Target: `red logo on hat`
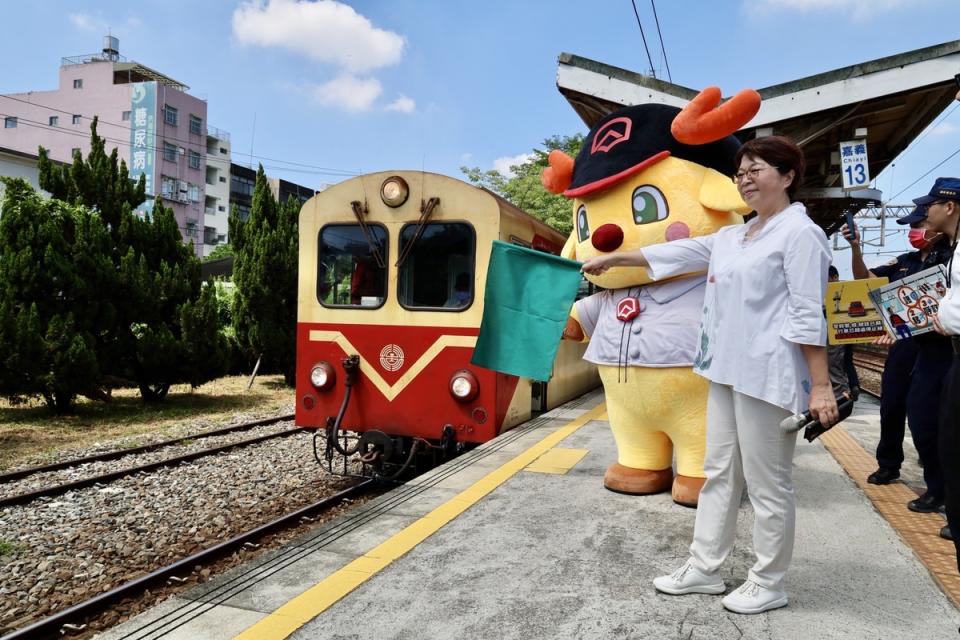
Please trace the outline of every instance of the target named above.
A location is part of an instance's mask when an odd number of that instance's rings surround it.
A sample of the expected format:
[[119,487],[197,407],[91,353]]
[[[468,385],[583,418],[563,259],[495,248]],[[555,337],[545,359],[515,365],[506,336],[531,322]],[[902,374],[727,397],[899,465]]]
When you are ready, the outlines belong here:
[[606,152],[618,144],[629,140],[631,134],[632,122],[630,118],[626,117],[620,117],[611,120],[595,133],[591,149],[591,155],[599,151]]
[[625,322],[629,321],[638,316],[641,310],[639,299],[634,297],[626,297],[617,304],[617,317],[620,321]]

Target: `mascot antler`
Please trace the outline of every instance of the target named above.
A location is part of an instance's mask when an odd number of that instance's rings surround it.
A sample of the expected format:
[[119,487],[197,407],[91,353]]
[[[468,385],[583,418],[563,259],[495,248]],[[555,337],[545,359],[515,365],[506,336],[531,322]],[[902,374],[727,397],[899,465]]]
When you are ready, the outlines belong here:
[[574,159],[562,151],[558,150],[554,150],[549,153],[548,160],[549,166],[542,171],[541,176],[541,181],[544,187],[553,194],[561,194],[568,188],[572,181],[574,163]]
[[745,89],[720,106],[721,92],[718,87],[707,87],[698,94],[674,119],[671,126],[671,133],[678,142],[691,145],[701,145],[713,142],[733,133],[752,119],[759,110],[761,97],[755,90]]

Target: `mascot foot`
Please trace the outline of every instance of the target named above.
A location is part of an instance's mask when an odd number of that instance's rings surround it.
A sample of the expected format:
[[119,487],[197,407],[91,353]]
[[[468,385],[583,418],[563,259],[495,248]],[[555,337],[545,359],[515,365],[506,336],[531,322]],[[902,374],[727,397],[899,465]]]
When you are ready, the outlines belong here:
[[633,495],[640,495],[660,493],[670,488],[673,477],[672,469],[652,471],[627,467],[614,462],[607,470],[604,479],[604,487],[615,492]]
[[705,482],[705,478],[691,477],[678,474],[673,482],[672,495],[674,502],[681,505],[693,508],[697,507],[699,495],[703,485]]

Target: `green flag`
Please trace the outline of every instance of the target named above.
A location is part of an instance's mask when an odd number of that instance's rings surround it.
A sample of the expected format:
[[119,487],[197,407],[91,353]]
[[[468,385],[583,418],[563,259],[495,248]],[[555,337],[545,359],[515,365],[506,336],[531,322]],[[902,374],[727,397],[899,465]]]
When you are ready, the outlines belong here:
[[481,328],[471,362],[476,365],[504,373],[545,381],[549,380],[562,333],[582,278],[580,271],[581,263],[542,252],[494,240],[488,269]]

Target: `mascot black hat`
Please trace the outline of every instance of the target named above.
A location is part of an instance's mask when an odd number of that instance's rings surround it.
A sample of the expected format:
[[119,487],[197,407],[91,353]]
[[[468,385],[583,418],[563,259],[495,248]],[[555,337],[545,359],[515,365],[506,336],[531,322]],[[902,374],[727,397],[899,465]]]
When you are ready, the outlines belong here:
[[759,111],[760,97],[756,91],[746,89],[719,107],[720,88],[710,87],[705,89],[683,109],[661,104],[647,104],[628,107],[609,114],[593,127],[575,161],[559,151],[550,152],[550,166],[544,172],[543,181],[548,190],[573,199],[610,187],[669,156],[690,161],[730,176],[735,170],[732,159],[741,145],[732,133],[748,122]]

